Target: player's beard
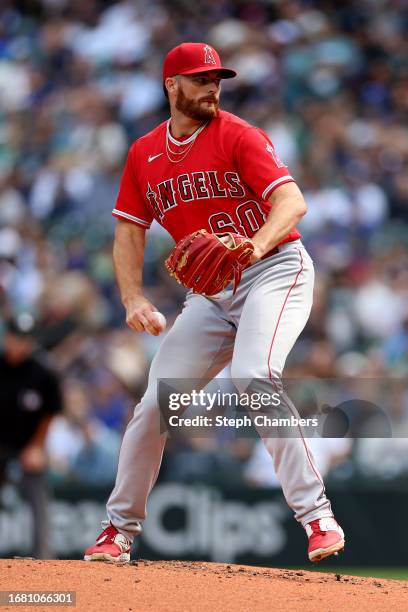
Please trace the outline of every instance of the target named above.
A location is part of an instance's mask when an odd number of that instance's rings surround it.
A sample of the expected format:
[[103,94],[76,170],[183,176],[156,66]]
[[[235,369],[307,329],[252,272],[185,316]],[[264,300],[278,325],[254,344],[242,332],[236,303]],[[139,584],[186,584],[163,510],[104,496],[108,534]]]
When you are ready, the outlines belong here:
[[[219,103],[215,97],[207,96],[197,101],[187,98],[181,86],[180,85],[178,92],[175,105],[178,111],[182,112],[183,114],[192,119],[200,121],[208,121],[218,114]],[[204,100],[210,100],[214,103],[210,108]]]

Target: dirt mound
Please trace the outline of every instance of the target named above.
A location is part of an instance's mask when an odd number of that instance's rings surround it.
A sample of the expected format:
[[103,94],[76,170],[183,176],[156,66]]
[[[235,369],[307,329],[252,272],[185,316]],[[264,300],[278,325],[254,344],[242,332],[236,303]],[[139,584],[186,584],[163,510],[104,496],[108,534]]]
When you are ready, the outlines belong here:
[[293,570],[287,570],[198,562],[159,561],[155,562],[140,560],[119,566],[104,563],[75,561],[42,561],[26,559],[0,560],[0,591],[76,591],[76,607],[46,605],[14,606],[0,605],[0,610],[31,610],[48,612],[74,609],[80,612],[106,611],[141,612],[148,610],[174,612],[210,610],[216,612],[260,611],[274,610],[310,612],[320,609],[329,612],[340,610],[377,611],[388,608],[395,612],[408,610],[408,583],[400,581],[358,577]]

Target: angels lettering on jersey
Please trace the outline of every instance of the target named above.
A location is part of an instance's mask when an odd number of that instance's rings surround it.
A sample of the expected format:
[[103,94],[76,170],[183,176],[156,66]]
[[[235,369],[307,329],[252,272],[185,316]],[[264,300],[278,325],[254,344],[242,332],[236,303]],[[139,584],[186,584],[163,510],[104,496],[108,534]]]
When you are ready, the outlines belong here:
[[158,183],[153,189],[149,182],[146,197],[148,199],[157,219],[161,221],[168,210],[183,203],[203,200],[213,198],[244,198],[246,193],[239,176],[237,172],[222,172],[214,170],[183,173]]

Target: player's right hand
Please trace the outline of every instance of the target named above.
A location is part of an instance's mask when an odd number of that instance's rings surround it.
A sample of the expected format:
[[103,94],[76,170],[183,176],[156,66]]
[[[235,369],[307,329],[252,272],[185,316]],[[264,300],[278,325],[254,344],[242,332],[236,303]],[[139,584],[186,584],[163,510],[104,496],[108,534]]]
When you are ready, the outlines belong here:
[[142,332],[146,331],[154,336],[158,336],[162,330],[155,315],[151,314],[158,311],[158,308],[154,305],[142,295],[137,295],[127,301],[125,305],[126,313],[126,324],[132,329],[138,332]]

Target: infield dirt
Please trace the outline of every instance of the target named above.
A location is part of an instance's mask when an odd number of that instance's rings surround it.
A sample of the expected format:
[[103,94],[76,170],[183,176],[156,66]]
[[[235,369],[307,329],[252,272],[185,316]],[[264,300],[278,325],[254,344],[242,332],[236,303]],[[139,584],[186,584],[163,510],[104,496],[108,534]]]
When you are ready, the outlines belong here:
[[89,563],[81,561],[44,561],[25,559],[1,559],[0,564],[0,591],[76,591],[76,607],[44,605],[16,606],[0,606],[0,610],[46,612],[75,610],[79,612],[142,612],[146,611],[187,612],[199,611],[224,612],[261,612],[275,610],[286,612],[298,611],[306,612],[319,610],[323,612],[348,611],[377,611],[389,609],[396,612],[408,610],[408,582],[291,570],[196,562],[138,560],[122,566],[97,562]]

